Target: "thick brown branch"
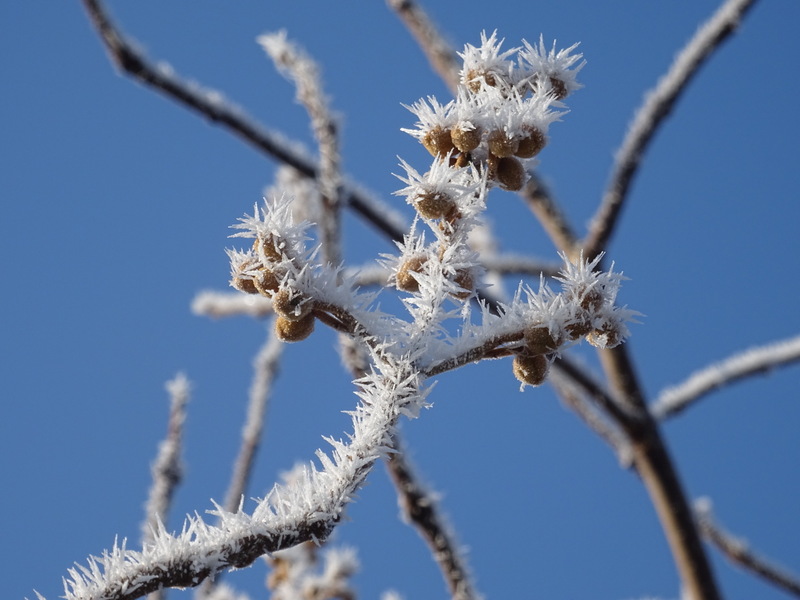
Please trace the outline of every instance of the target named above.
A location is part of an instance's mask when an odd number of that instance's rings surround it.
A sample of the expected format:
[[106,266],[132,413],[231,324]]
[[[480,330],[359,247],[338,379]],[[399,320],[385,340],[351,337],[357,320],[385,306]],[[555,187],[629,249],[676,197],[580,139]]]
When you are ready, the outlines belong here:
[[735,30],[747,11],[755,4],[755,0],[727,0],[698,31],[676,58],[669,70],[646,96],[643,104],[638,110],[617,155],[610,182],[601,203],[591,223],[587,238],[583,244],[585,256],[590,259],[605,250],[614,231],[622,208],[646,150],[658,130],[672,110],[680,96],[705,62]]

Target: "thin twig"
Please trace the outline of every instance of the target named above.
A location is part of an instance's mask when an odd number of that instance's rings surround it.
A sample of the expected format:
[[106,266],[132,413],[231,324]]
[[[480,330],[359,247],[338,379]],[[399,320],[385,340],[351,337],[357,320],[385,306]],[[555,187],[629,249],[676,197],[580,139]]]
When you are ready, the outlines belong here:
[[477,592],[465,559],[459,550],[458,545],[439,510],[435,496],[422,485],[419,478],[407,458],[407,453],[395,438],[394,446],[397,451],[390,454],[386,461],[387,468],[398,494],[399,503],[404,516],[417,530],[429,546],[432,554],[440,568],[453,600],[476,600],[482,596]]
[[789,573],[784,569],[777,566],[769,560],[758,555],[749,548],[747,542],[732,535],[724,529],[717,523],[713,513],[710,498],[700,498],[694,504],[695,514],[704,537],[718,548],[726,557],[746,570],[751,572],[796,597],[800,597],[800,577]]
[[651,407],[652,414],[658,419],[664,419],[676,415],[708,394],[721,388],[758,374],[766,374],[780,367],[787,366],[800,362],[800,335],[786,340],[746,350],[694,373],[682,383],[663,390]]
[[644,102],[637,111],[619,150],[609,183],[601,203],[591,223],[587,238],[582,244],[585,256],[590,259],[605,250],[614,231],[622,208],[646,150],[656,132],[663,123],[690,82],[705,62],[735,30],[747,11],[755,4],[755,0],[727,0],[703,26],[698,29],[694,36],[677,56],[667,73],[660,79],[655,88],[646,94]]
[[246,420],[242,433],[240,449],[233,468],[231,480],[226,494],[225,509],[230,512],[236,512],[245,495],[264,428],[265,416],[272,389],[272,384],[279,370],[279,361],[282,355],[283,343],[276,337],[274,327],[270,326],[268,338],[254,359],[254,376],[250,389]]
[[577,237],[563,212],[552,196],[542,180],[535,172],[529,171],[529,179],[519,193],[530,209],[538,219],[556,247],[574,260],[578,251],[577,244]]
[[[119,69],[142,83],[174,100],[224,128],[270,158],[291,166],[304,176],[313,179],[318,177],[319,167],[315,162],[288,143],[282,135],[266,129],[233,105],[224,101],[221,94],[184,81],[171,71],[157,66],[126,40],[118,28],[113,24],[100,0],[82,0],[90,18],[107,49],[110,59]],[[379,231],[396,241],[403,240],[404,229],[386,215],[391,213],[382,202],[367,194],[359,186],[347,185],[342,191],[342,201]]]
[[458,55],[444,38],[421,6],[412,0],[387,0],[387,4],[396,12],[418,43],[433,68],[440,76],[453,94],[455,94],[460,80],[459,72],[461,67],[461,61]]

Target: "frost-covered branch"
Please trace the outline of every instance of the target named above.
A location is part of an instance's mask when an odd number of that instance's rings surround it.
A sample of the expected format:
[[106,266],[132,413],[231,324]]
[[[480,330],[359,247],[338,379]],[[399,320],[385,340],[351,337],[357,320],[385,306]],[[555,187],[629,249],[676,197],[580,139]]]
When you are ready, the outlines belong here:
[[778,368],[791,365],[800,361],[800,335],[786,340],[750,349],[713,364],[693,374],[682,383],[663,390],[651,407],[651,411],[656,418],[663,419],[676,415],[711,392],[757,374],[766,374]]
[[598,210],[592,220],[587,237],[582,245],[584,252],[591,258],[606,248],[615,228],[618,217],[645,152],[658,129],[663,123],[690,82],[705,62],[736,29],[748,10],[755,4],[755,0],[726,0],[705,24],[699,28],[693,37],[676,57],[670,68],[653,89],[645,95],[644,103],[637,111],[617,154],[610,181]]
[[186,417],[186,407],[190,398],[191,385],[185,375],[181,373],[167,383],[166,388],[170,397],[170,411],[166,438],[160,443],[157,456],[151,468],[153,481],[146,505],[146,519],[143,525],[143,541],[149,542],[160,523],[164,523],[171,503],[174,491],[182,479],[183,473],[181,457],[183,425]]
[[386,461],[387,468],[397,490],[400,508],[405,519],[413,524],[429,546],[434,558],[438,563],[453,600],[476,600],[482,597],[476,590],[471,572],[453,534],[447,526],[444,518],[439,509],[435,494],[426,489],[421,483],[417,474],[408,460],[404,448],[396,447],[397,451],[390,454]]
[[793,596],[800,597],[800,579],[797,575],[791,574],[771,561],[760,556],[750,549],[749,545],[746,541],[736,537],[725,530],[717,523],[713,513],[711,500],[707,498],[700,498],[694,504],[695,514],[704,537],[716,546],[728,559]]
[[[125,36],[112,22],[101,0],[82,0],[89,16],[108,52],[112,62],[124,73],[224,128],[270,158],[290,166],[305,177],[317,180],[319,167],[315,162],[282,135],[267,129],[225,99],[221,93],[181,79],[171,68],[152,61],[132,43]],[[342,201],[379,231],[395,240],[402,239],[403,230],[398,227],[396,221],[386,216],[393,214],[382,202],[357,185],[349,184],[342,191]]]

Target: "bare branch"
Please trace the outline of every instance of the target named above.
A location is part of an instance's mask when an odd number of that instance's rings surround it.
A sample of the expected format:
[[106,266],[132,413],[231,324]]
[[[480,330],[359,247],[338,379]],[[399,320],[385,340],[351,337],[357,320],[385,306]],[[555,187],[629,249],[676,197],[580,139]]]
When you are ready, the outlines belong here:
[[786,340],[753,348],[737,354],[694,373],[683,383],[664,389],[651,407],[651,411],[655,418],[664,419],[676,415],[708,394],[721,388],[758,374],[767,374],[778,368],[791,365],[800,361],[800,335]]
[[695,514],[700,528],[705,538],[716,546],[729,560],[796,597],[800,597],[800,578],[775,565],[770,561],[758,555],[750,549],[747,542],[734,536],[725,530],[717,523],[712,510],[712,504],[709,498],[700,498],[694,502]]
[[459,550],[458,545],[439,510],[435,496],[421,484],[403,449],[398,447],[399,443],[395,439],[395,452],[390,454],[386,462],[387,468],[398,493],[400,507],[405,518],[412,523],[428,545],[434,558],[439,565],[453,600],[476,600],[482,596],[477,592],[465,559]]
[[254,360],[254,376],[249,395],[250,395],[245,424],[242,433],[242,438],[239,453],[235,462],[230,483],[226,494],[225,509],[230,512],[236,512],[239,508],[246,491],[262,435],[267,407],[271,393],[272,383],[278,372],[283,346],[274,333],[274,327],[269,327],[268,338]]
[[577,244],[577,238],[562,211],[539,176],[535,172],[530,171],[528,181],[519,193],[530,209],[534,213],[557,248],[574,260],[578,251]]
[[[225,101],[219,92],[202,88],[198,85],[187,83],[169,69],[154,64],[129,42],[111,21],[100,0],[82,0],[90,18],[107,49],[111,61],[123,72],[224,128],[270,158],[291,166],[304,176],[317,180],[319,167],[314,161],[287,142],[284,136],[266,129],[233,105]],[[402,239],[405,228],[399,228],[395,220],[386,217],[386,213],[392,213],[379,201],[356,186],[348,185],[342,192],[342,201],[379,231],[398,242]]]
[[645,152],[658,129],[663,123],[690,82],[704,63],[735,30],[747,11],[755,4],[755,0],[727,0],[697,32],[675,59],[667,73],[660,79],[655,88],[646,94],[644,102],[635,115],[617,155],[610,182],[600,205],[591,223],[587,238],[582,244],[586,257],[591,259],[606,248],[616,226],[617,220]]
[[183,425],[186,417],[186,407],[190,398],[190,383],[184,374],[179,373],[175,378],[167,382],[166,388],[170,396],[170,409],[166,439],[161,442],[156,459],[151,468],[153,480],[146,505],[146,518],[142,528],[142,538],[145,543],[152,541],[153,534],[158,528],[160,523],[165,522],[175,488],[179,485],[183,474],[181,459]]
[[461,66],[461,61],[457,54],[439,32],[422,7],[413,0],[388,0],[387,3],[397,14],[417,41],[433,68],[441,77],[453,94],[455,94],[460,80],[459,73]]

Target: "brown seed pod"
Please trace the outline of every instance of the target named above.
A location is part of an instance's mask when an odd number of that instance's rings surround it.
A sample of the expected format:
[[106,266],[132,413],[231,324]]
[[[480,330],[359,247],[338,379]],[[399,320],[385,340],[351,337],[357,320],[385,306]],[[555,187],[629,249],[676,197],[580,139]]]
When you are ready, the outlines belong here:
[[603,306],[603,295],[594,287],[587,290],[575,290],[575,294],[580,300],[580,307],[591,313],[595,313]]
[[[518,159],[509,156],[497,159],[495,174],[495,178],[503,189],[513,191],[517,191],[521,189],[527,180],[527,175],[523,166]],[[490,175],[491,173],[491,163],[490,165]]]
[[470,269],[458,269],[453,279],[454,283],[461,287],[463,291],[456,292],[451,294],[457,299],[464,300],[470,297],[474,290],[475,281],[472,273]]
[[284,288],[279,290],[272,298],[273,308],[277,315],[291,321],[297,321],[306,317],[313,309],[314,303],[309,298],[298,292]]
[[259,292],[254,283],[252,277],[247,277],[240,275],[235,275],[231,280],[231,285],[236,289],[242,292],[250,294],[258,294]]
[[258,292],[265,296],[270,297],[280,289],[281,278],[272,269],[262,268],[252,279],[254,286]]
[[450,131],[449,129],[445,129],[440,126],[436,126],[422,136],[421,141],[425,148],[435,157],[443,158],[454,149]]
[[451,131],[451,136],[452,142],[456,149],[462,152],[470,152],[480,145],[482,134],[482,130],[470,123],[460,122],[453,127]]
[[593,328],[590,316],[586,313],[579,316],[573,321],[565,325],[565,330],[570,340],[573,341],[590,333]]
[[442,192],[434,191],[417,195],[414,200],[413,203],[420,215],[429,219],[438,219],[447,217],[456,210],[456,203],[450,196]]
[[555,77],[551,76],[549,79],[552,91],[554,94],[557,100],[562,100],[566,98],[569,94],[567,87],[564,81]]
[[298,320],[290,320],[280,316],[275,320],[275,331],[277,336],[281,341],[288,342],[294,342],[301,341],[310,336],[314,329],[315,322],[315,318],[313,314],[309,314]]
[[607,322],[602,326],[592,331],[586,336],[586,340],[593,346],[603,349],[609,349],[617,346],[623,341],[620,333],[615,324]]
[[514,358],[512,365],[514,376],[523,383],[532,386],[537,386],[542,384],[546,379],[550,365],[549,360],[543,355],[518,354]]
[[528,127],[527,130],[526,135],[520,138],[515,156],[522,158],[531,158],[538,154],[543,149],[546,144],[546,139],[543,133],[538,129],[534,127]]
[[485,82],[487,86],[494,87],[498,84],[494,74],[490,71],[469,70],[462,78],[462,82],[468,89],[474,93],[478,93],[480,91],[482,83]]
[[487,139],[489,151],[494,155],[500,158],[512,156],[518,151],[519,141],[507,135],[505,131],[498,129],[490,132]]
[[260,236],[256,238],[253,244],[253,248],[258,255],[260,256],[262,252],[267,259],[274,262],[280,262],[283,258],[282,252],[279,248],[281,241],[271,234],[269,234],[263,237]]
[[523,333],[523,337],[527,354],[535,355],[552,353],[558,349],[560,345],[560,334],[553,335],[547,325],[539,324],[527,328]]
[[400,267],[395,277],[397,290],[415,293],[419,290],[419,284],[414,274],[422,271],[424,265],[427,261],[426,255],[417,255],[406,260]]

